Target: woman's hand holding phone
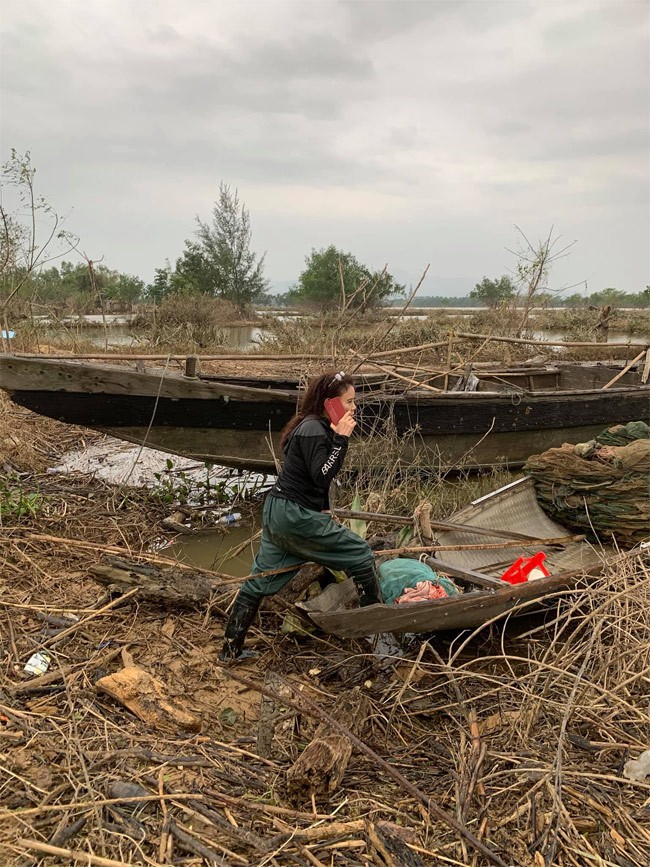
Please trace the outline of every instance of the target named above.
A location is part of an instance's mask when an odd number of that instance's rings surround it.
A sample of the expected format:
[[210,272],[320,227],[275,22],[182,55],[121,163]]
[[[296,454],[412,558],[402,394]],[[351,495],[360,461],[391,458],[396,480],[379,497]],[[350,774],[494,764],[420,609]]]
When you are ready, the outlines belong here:
[[351,435],[357,423],[349,410],[338,422],[335,426],[332,422],[331,426],[334,431],[340,435],[347,437]]

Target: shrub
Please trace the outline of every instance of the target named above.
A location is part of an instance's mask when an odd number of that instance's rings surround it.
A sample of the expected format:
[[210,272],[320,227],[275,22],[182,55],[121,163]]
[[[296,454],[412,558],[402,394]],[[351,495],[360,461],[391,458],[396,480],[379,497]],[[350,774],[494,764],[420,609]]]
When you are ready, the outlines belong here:
[[155,312],[152,324],[152,344],[159,346],[164,345],[171,348],[178,347],[183,351],[193,348],[202,349],[222,348],[226,343],[225,325],[237,318],[237,308],[230,302],[204,295],[180,293],[174,293],[165,298]]

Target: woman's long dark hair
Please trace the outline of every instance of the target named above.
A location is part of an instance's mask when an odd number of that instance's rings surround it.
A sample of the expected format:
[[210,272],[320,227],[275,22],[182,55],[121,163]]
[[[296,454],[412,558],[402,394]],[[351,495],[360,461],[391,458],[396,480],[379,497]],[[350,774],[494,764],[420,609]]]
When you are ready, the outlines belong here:
[[311,415],[320,417],[325,414],[324,405],[325,399],[341,396],[348,388],[354,384],[352,377],[342,372],[328,371],[310,382],[300,401],[298,411],[282,429],[280,443],[283,449],[291,433],[306,416]]

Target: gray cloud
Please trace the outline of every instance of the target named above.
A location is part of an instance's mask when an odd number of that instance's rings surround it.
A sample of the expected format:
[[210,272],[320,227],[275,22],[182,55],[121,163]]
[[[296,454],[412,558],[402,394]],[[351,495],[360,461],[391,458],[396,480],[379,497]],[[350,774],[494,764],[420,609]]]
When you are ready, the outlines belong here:
[[[149,277],[166,257],[174,258],[193,231],[195,213],[207,218],[221,179],[237,187],[251,214],[255,242],[268,251],[267,274],[273,279],[295,279],[310,248],[334,242],[376,265],[385,263],[416,279],[421,263],[436,261],[436,273],[460,282],[503,270],[504,247],[513,243],[513,223],[529,221],[532,234],[543,234],[551,223],[580,241],[557,280],[588,272],[605,284],[638,287],[647,281],[647,246],[638,242],[649,227],[647,150],[649,122],[648,11],[646,3],[569,0],[561,5],[526,2],[320,2],[214,3],[160,1],[155,10],[116,0],[109,6],[90,0],[53,7],[44,0],[6,0],[2,84],[2,156],[11,148],[31,149],[43,189],[62,211],[73,205],[76,228],[89,247],[105,251],[111,265]],[[619,241],[614,255],[607,243],[614,233]]]

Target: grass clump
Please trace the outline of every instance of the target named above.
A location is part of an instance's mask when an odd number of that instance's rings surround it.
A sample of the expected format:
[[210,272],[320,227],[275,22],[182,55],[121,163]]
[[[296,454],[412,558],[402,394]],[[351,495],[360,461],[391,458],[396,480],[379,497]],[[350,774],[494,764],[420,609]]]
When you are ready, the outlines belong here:
[[139,322],[140,327],[144,326],[149,329],[151,347],[175,353],[200,350],[204,352],[221,351],[227,344],[227,337],[225,327],[237,318],[236,308],[227,301],[203,295],[176,293],[166,297],[157,308],[145,317],[145,322]]
[[39,492],[26,492],[18,481],[6,478],[0,480],[0,520],[10,518],[19,519],[25,516],[36,517],[44,505],[45,499]]

